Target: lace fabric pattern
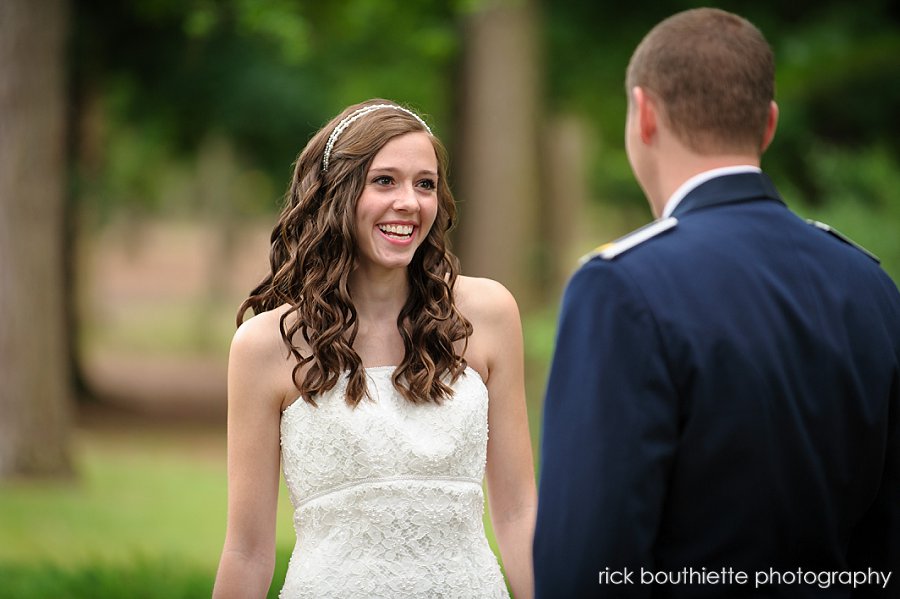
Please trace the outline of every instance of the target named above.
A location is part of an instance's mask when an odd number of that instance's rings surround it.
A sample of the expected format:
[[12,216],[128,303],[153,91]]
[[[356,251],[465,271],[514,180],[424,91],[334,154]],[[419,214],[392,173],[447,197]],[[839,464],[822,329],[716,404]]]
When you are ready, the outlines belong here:
[[280,597],[284,599],[319,598],[509,598],[499,566],[487,542],[482,521],[484,499],[481,486],[486,460],[488,391],[477,372],[469,368],[453,383],[454,395],[440,404],[413,405],[402,397],[391,384],[392,367],[366,368],[369,395],[354,409],[345,402],[346,376],[330,391],[317,397],[318,408],[298,399],[283,412],[281,422],[282,467],[294,509],[294,525],[297,539]]

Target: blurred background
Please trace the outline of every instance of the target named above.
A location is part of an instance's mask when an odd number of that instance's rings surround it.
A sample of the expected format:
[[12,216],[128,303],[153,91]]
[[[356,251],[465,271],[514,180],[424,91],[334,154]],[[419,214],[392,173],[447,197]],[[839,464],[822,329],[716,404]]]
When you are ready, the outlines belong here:
[[[562,287],[581,254],[653,218],[630,172],[622,141],[626,104],[622,78],[630,54],[643,35],[664,16],[703,3],[658,0],[652,5],[569,0],[347,0],[341,3],[300,0],[0,0],[0,597],[205,597],[211,590],[225,529],[225,375],[236,307],[267,270],[268,240],[296,156],[314,132],[345,106],[374,96],[392,99],[419,111],[450,150],[452,184],[461,213],[453,244],[466,274],[496,278],[512,290],[520,302],[525,329],[531,426],[537,453],[541,404]],[[745,1],[711,3],[746,16],[763,30],[775,50],[781,125],[763,164],[795,212],[830,223],[877,255],[896,282],[900,272],[900,5],[889,0]],[[289,506],[283,492],[278,535],[278,563],[271,595],[276,596],[293,542]]]

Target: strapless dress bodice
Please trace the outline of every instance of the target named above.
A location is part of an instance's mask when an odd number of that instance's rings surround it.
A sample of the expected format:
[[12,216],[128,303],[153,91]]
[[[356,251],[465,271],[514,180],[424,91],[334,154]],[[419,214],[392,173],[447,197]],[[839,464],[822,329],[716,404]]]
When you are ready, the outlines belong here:
[[482,479],[484,475],[488,429],[488,391],[477,372],[469,368],[453,383],[454,395],[440,404],[413,404],[401,396],[391,382],[394,367],[366,368],[368,395],[354,409],[345,402],[346,376],[331,390],[316,397],[317,407],[299,399],[283,411],[281,422],[282,469],[294,508],[294,524],[297,540],[281,595],[284,599],[302,598],[407,597],[508,597],[500,569],[484,535]]

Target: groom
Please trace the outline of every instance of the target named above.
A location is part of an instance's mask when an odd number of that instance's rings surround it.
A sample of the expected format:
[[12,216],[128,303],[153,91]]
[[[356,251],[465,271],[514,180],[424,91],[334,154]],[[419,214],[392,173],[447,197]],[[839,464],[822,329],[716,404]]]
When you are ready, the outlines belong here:
[[776,129],[773,55],[761,33],[745,19],[719,10],[699,9],[678,13],[656,26],[638,46],[627,69],[626,150],[634,172],[657,218],[654,223],[594,252],[571,279],[564,296],[545,407],[539,506],[534,552],[538,599],[601,597],[900,597],[900,306],[900,293],[871,254],[822,224],[806,222],[791,212],[758,164]]

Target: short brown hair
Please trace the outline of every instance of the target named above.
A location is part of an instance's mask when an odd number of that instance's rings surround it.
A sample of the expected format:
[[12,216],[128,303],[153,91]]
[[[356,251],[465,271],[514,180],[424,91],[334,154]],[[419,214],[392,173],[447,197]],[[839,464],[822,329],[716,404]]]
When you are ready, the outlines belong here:
[[634,86],[640,86],[661,103],[663,117],[678,138],[693,151],[704,154],[734,151],[745,152],[750,148],[759,153],[767,122],[770,102],[774,97],[774,60],[771,48],[760,31],[744,18],[718,9],[700,8],[678,13],[661,22],[648,33],[637,47],[628,66],[626,77],[626,91],[629,97]]

